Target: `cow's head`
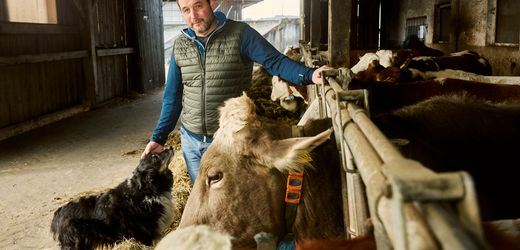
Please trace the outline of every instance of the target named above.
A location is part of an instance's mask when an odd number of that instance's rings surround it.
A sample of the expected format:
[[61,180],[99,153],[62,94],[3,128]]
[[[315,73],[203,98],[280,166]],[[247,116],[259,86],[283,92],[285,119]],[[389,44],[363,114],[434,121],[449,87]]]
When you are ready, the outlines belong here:
[[281,106],[285,109],[291,112],[301,112],[304,108],[307,103],[307,90],[305,86],[300,86],[292,84],[284,80],[277,76],[273,76],[271,80],[272,84],[271,99],[273,101],[279,100]]
[[[284,201],[286,180],[288,171],[316,172],[314,164],[311,158],[311,151],[328,140],[332,132],[329,128],[313,137],[303,137],[283,139],[274,139],[282,137],[281,131],[291,131],[282,125],[270,125],[256,115],[254,103],[245,95],[228,100],[221,109],[220,128],[215,134],[214,141],[202,157],[199,176],[196,181],[187,203],[181,220],[180,227],[184,227],[195,224],[207,224],[218,231],[229,233],[235,238],[235,244],[242,246],[255,246],[253,236],[260,232],[268,232],[280,237],[286,232],[284,212]],[[338,157],[334,154],[328,157]],[[310,197],[306,202],[312,202]],[[308,208],[313,213],[314,209]],[[312,182],[312,176],[308,179]]]

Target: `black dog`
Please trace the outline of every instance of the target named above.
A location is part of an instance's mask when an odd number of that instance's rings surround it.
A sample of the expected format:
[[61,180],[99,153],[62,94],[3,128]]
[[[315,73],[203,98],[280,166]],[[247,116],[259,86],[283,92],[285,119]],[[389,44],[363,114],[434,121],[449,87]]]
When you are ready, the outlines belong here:
[[150,153],[140,161],[132,176],[114,188],[104,193],[79,198],[66,204],[55,211],[51,226],[51,231],[55,240],[58,240],[62,249],[91,249],[101,246],[112,246],[119,241],[132,238],[146,245],[151,245],[172,222],[172,202],[171,191],[173,184],[173,175],[168,166],[173,155],[173,149],[166,149],[160,153]]

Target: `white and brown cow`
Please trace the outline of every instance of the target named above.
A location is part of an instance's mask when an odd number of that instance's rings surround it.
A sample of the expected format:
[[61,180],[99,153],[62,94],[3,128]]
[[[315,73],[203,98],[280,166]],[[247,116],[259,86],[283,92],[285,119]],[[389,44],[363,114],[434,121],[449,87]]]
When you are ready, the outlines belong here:
[[302,86],[296,85],[284,80],[277,76],[273,76],[271,81],[272,85],[271,100],[275,101],[279,100],[281,106],[285,109],[291,112],[296,113],[303,113],[307,102],[307,91],[306,86]]
[[[289,111],[295,113],[302,114],[305,110],[306,106],[308,103],[307,87],[294,84],[283,79],[278,76],[272,76],[271,83],[272,83],[271,100],[280,102],[280,106]],[[302,58],[299,47],[288,46],[284,52],[284,54],[292,60],[299,62],[301,62]]]
[[[254,103],[245,95],[228,100],[221,109],[220,128],[215,134],[214,140],[201,160],[200,173],[189,197],[179,227],[182,228],[197,224],[207,224],[217,231],[230,234],[234,239],[234,246],[243,247],[255,247],[254,235],[260,232],[272,233],[279,241],[292,229],[295,239],[318,239],[339,238],[344,236],[344,229],[341,199],[338,155],[335,144],[331,138],[330,120],[314,121],[304,128],[305,135],[312,137],[291,138],[291,126],[272,122],[256,115]],[[286,228],[285,205],[286,182],[289,170],[304,172],[303,191],[292,228]]]
[[407,82],[431,79],[436,78],[444,78],[469,79],[477,81],[499,83],[518,83],[518,78],[501,78],[489,77],[492,73],[491,66],[487,59],[472,51],[463,51],[452,53],[447,56],[427,56],[420,54],[422,52],[415,50],[401,49],[396,51],[384,50],[380,50],[376,52],[369,52],[360,57],[359,62],[352,67],[351,71],[355,74],[357,79],[361,81],[402,82]]

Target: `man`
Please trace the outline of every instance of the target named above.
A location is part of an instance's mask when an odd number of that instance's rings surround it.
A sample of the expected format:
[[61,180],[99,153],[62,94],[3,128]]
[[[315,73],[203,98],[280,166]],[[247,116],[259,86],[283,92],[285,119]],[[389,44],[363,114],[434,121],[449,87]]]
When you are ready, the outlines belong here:
[[193,184],[198,175],[201,156],[213,140],[212,135],[218,128],[218,107],[227,99],[238,96],[251,85],[253,62],[261,63],[271,75],[277,75],[286,80],[301,85],[313,83],[322,83],[319,72],[328,67],[316,69],[308,68],[286,57],[279,52],[256,31],[246,24],[227,19],[223,13],[213,11],[217,5],[217,0],[178,0],[177,3],[184,19],[189,28],[184,29],[174,43],[160,117],[150,141],[143,152],[142,157],[150,152],[161,152],[168,135],[174,129],[178,119],[181,118],[181,147],[190,178]]

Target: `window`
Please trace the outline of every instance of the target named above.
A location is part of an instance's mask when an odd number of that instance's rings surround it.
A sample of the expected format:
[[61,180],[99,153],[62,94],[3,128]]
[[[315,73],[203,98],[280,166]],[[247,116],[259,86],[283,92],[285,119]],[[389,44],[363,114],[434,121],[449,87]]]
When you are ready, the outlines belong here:
[[520,9],[518,5],[518,0],[488,0],[488,17],[487,21],[489,24],[489,28],[486,33],[486,43],[490,45],[511,46],[518,46],[520,38]]
[[425,17],[409,18],[406,21],[406,37],[408,37],[412,35],[416,35],[419,39],[420,41],[424,42],[426,35],[427,28],[426,21],[426,17],[424,16]]
[[518,0],[497,0],[496,29],[496,34],[495,43],[504,43],[515,44],[519,43],[520,21],[520,8],[518,5]]
[[24,1],[16,0],[5,0],[6,7],[7,21],[11,22],[34,23],[53,24],[57,24],[57,17],[56,0],[22,0]]
[[435,24],[434,39],[436,42],[445,43],[449,42],[449,39],[451,31],[451,3],[444,3],[442,4],[437,4],[435,7]]

